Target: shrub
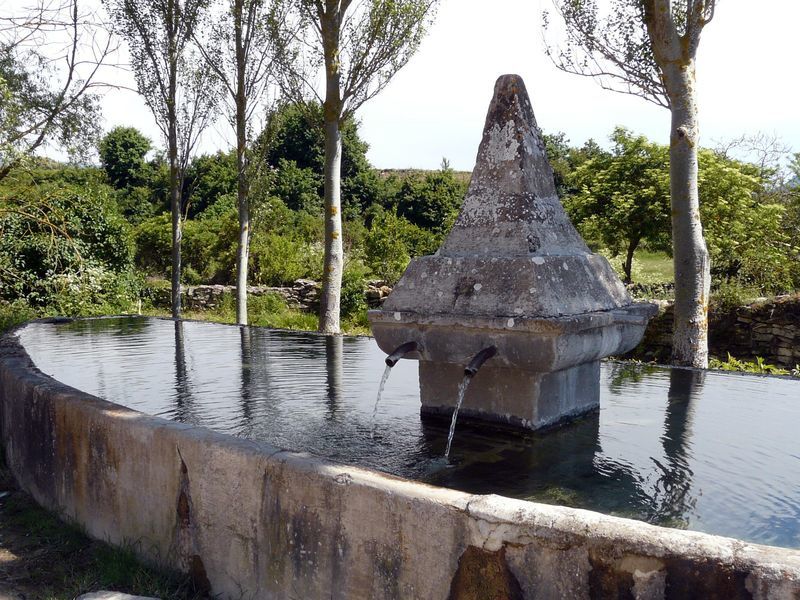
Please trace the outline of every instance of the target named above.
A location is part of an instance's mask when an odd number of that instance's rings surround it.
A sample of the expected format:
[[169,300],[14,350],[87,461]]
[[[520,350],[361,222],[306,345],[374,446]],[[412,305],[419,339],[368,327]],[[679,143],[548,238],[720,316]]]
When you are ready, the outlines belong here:
[[300,278],[308,278],[317,279],[321,278],[323,254],[321,247],[311,245],[303,241],[294,239],[290,236],[273,233],[255,236],[251,242],[251,281],[256,284],[267,285],[281,285],[290,283]]
[[0,296],[7,301],[24,300],[33,306],[54,308],[62,313],[75,314],[85,312],[94,304],[118,306],[132,301],[138,291],[137,280],[131,273],[133,264],[133,246],[128,226],[119,214],[106,186],[97,187],[49,184],[0,200]]
[[369,271],[365,265],[359,260],[350,260],[347,264],[343,273],[340,306],[340,312],[343,317],[349,317],[365,311],[367,308],[365,295],[366,281]]
[[378,210],[372,220],[371,226],[365,238],[364,247],[366,264],[375,276],[392,283],[397,281],[402,275],[412,257],[429,254],[435,251],[441,238],[432,232],[414,225],[404,218],[390,212],[385,212]]

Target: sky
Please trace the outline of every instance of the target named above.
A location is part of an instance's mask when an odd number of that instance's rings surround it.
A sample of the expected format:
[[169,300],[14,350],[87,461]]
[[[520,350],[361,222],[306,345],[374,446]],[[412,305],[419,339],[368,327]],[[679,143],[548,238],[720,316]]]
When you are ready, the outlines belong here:
[[[456,170],[472,170],[495,80],[503,73],[517,73],[525,79],[539,126],[547,133],[564,132],[574,146],[592,138],[604,145],[615,126],[620,125],[664,144],[669,140],[669,112],[642,99],[601,89],[594,80],[560,72],[545,55],[541,13],[552,5],[550,0],[442,0],[436,21],[418,51],[406,67],[397,74],[387,88],[357,111],[362,136],[370,145],[368,157],[377,168],[437,168],[445,157]],[[797,62],[800,57],[800,38],[796,31],[800,16],[799,0],[719,0],[714,20],[704,30],[698,56],[697,81],[702,145],[709,146],[746,134],[765,133],[779,137],[797,153],[800,149],[800,79],[797,75]],[[118,89],[105,92],[102,102],[106,130],[118,125],[136,126],[162,146],[160,134],[144,104],[135,92]],[[219,121],[205,136],[199,150],[209,152],[230,147],[234,139],[227,121]],[[136,87],[130,74],[114,72],[113,79],[124,86]]]

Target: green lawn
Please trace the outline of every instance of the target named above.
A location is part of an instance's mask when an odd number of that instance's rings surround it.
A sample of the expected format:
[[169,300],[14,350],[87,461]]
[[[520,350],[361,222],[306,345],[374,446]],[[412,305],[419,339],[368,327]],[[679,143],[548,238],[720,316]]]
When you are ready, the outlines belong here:
[[639,250],[634,255],[633,279],[635,283],[662,283],[674,281],[673,259],[665,254]]

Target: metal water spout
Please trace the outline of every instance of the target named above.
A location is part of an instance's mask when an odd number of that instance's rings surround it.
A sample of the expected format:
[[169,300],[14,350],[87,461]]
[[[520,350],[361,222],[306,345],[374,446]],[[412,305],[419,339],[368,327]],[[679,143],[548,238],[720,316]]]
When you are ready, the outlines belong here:
[[483,349],[476,354],[464,370],[465,376],[472,377],[476,375],[478,371],[485,362],[497,354],[497,347],[492,345]]
[[410,353],[416,352],[422,348],[417,341],[411,341],[402,344],[389,354],[385,360],[385,369],[380,382],[372,416],[372,424],[369,437],[374,438],[378,410],[385,386],[392,369],[400,359]]
[[394,367],[397,362],[407,354],[418,351],[420,347],[417,341],[410,341],[399,346],[390,354],[389,354],[385,360],[385,364],[389,367]]

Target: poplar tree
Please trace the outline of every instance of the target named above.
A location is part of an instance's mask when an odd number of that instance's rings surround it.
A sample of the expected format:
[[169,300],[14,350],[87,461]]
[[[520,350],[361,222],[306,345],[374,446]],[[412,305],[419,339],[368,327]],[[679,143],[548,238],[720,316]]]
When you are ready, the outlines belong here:
[[252,121],[259,109],[264,108],[270,86],[274,82],[272,70],[277,45],[286,46],[285,38],[293,33],[285,20],[285,12],[281,0],[226,0],[222,14],[212,14],[213,21],[205,39],[200,40],[198,45],[209,67],[221,83],[226,99],[227,115],[235,131],[237,167],[237,203],[239,223],[236,287],[236,304],[237,324],[247,325],[247,287],[250,237],[250,179],[248,167],[252,140]]
[[[340,329],[340,301],[344,259],[342,239],[341,192],[342,124],[362,105],[381,91],[414,54],[433,19],[438,0],[289,0],[300,28],[294,44],[284,46],[280,54],[284,89],[298,101],[312,94],[323,106],[325,143],[324,193],[325,247],[319,330],[326,333],[338,333]],[[317,89],[314,77],[322,70],[324,92]]]
[[[553,0],[556,10],[566,27],[564,44],[558,48],[547,47],[547,53],[559,68],[567,72],[596,78],[604,88],[639,96],[671,112],[670,148],[670,193],[675,285],[675,321],[673,338],[672,359],[675,364],[705,368],[708,363],[708,307],[710,288],[710,263],[700,218],[698,188],[698,157],[699,129],[696,95],[696,58],[703,29],[713,19],[716,0],[612,0],[607,16],[600,15],[596,0]],[[545,14],[545,28],[549,24]]]
[[183,217],[182,190],[186,170],[200,134],[213,117],[217,99],[213,79],[191,46],[194,33],[209,0],[104,0],[115,22],[115,31],[127,42],[131,65],[139,91],[153,115],[166,142],[169,171],[170,204],[172,220],[172,262],[171,285],[173,318],[181,318],[181,244]]

